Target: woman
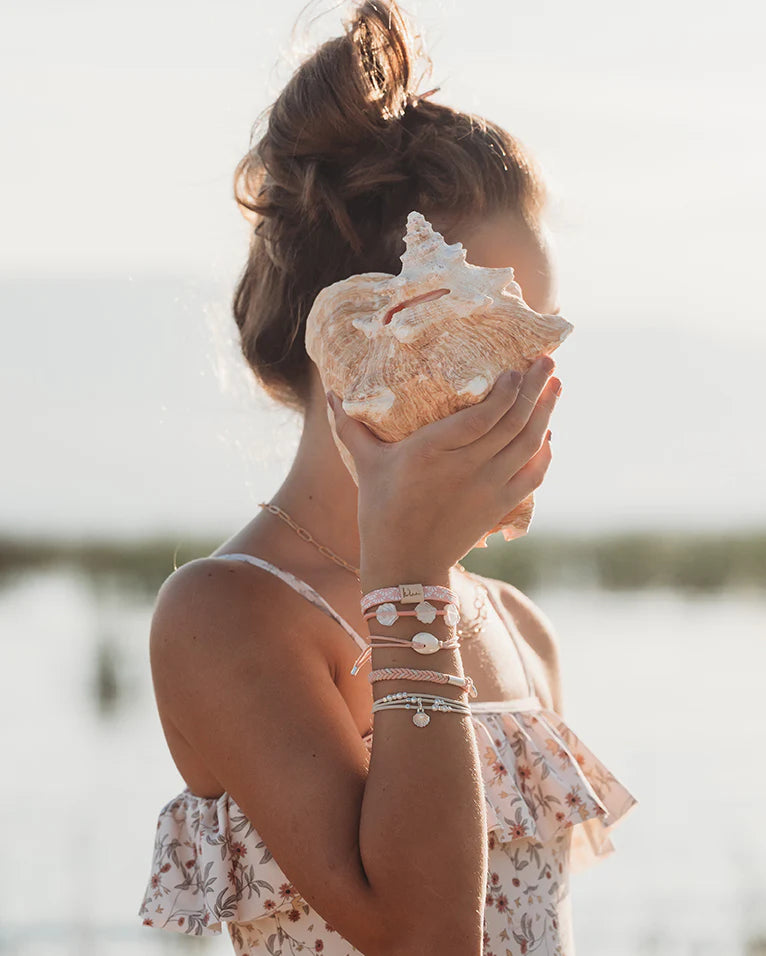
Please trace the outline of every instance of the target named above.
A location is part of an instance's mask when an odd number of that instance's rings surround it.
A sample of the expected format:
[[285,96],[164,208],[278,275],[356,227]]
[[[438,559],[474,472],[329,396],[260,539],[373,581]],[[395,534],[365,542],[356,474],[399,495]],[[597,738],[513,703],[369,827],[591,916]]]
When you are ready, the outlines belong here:
[[[415,50],[401,11],[392,0],[362,2],[343,36],[326,43],[298,69],[273,106],[265,135],[237,167],[236,196],[255,224],[250,254],[233,302],[244,353],[264,389],[305,416],[302,437],[292,468],[270,503],[211,556],[190,562],[171,575],[160,590],[151,628],[151,666],[160,717],[171,753],[187,787],[159,812],[152,872],[140,912],[145,924],[191,934],[219,933],[225,921],[236,953],[432,956],[573,952],[568,874],[613,849],[606,832],[636,801],[563,722],[557,645],[548,621],[532,601],[512,585],[466,572],[458,561],[485,532],[541,484],[550,462],[549,420],[561,387],[545,355],[523,375],[501,375],[484,401],[420,429],[400,443],[384,444],[327,395],[302,343],[306,317],[318,290],[349,275],[371,271],[398,273],[407,213],[417,208],[449,242],[463,242],[471,264],[513,267],[527,303],[539,313],[558,310],[554,268],[542,214],[545,188],[531,158],[511,136],[492,124],[414,95],[409,85]],[[450,596],[427,630],[443,644],[425,662],[435,677],[390,674],[390,669],[419,667],[410,639],[423,625],[403,614],[385,626],[361,612],[361,595],[412,581]],[[448,709],[420,725],[391,693],[437,691]],[[359,490],[343,464],[331,434],[327,401],[339,436],[356,460]],[[388,639],[351,673],[374,632]],[[457,627],[448,623],[447,603],[461,609]]]

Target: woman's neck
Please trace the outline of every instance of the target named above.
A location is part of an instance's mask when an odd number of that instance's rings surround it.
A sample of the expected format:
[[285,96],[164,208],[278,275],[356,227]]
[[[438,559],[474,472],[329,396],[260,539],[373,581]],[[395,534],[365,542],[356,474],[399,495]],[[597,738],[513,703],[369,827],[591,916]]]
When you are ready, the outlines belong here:
[[[360,561],[360,544],[357,519],[358,489],[343,461],[333,439],[325,409],[315,400],[306,414],[300,443],[290,470],[283,483],[269,500],[282,509],[299,525],[307,530],[317,542],[328,547],[345,561],[358,568]],[[282,525],[295,539],[296,544],[310,559],[311,549],[321,561],[330,561],[310,544],[304,544],[295,532]],[[268,516],[270,521],[280,522],[278,517]]]

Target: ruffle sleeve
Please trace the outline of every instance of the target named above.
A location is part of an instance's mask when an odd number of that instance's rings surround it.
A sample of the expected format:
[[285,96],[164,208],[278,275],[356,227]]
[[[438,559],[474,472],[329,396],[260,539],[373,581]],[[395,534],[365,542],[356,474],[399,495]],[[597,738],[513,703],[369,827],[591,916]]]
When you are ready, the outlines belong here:
[[530,837],[547,843],[564,829],[571,828],[570,871],[579,873],[615,850],[609,832],[639,802],[553,710],[543,708],[532,711],[473,714],[483,773],[488,828],[501,843]]
[[277,912],[307,906],[285,875],[237,803],[226,792],[218,799],[197,796],[187,789],[161,809],[157,823],[151,872],[139,912],[145,925],[191,935],[220,935],[222,922],[247,921]]

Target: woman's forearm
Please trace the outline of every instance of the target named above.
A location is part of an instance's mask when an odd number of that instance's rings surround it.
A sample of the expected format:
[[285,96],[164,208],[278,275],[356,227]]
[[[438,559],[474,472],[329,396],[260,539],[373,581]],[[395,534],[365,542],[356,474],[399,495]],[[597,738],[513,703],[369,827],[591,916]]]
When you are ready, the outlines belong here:
[[[481,952],[487,845],[485,812],[479,756],[470,715],[427,711],[431,720],[424,728],[413,724],[414,710],[396,709],[374,713],[374,742],[361,810],[359,842],[361,860],[370,887],[390,917],[397,953],[417,953],[423,956],[476,956]],[[396,567],[370,561],[360,569],[363,592],[396,584],[414,582],[450,587],[449,571],[419,567],[417,561],[399,562]],[[425,656],[407,647],[384,648],[373,645],[371,666],[428,669],[464,676],[459,648],[440,650]],[[373,683],[374,700],[399,691],[430,693],[467,702],[468,694],[458,686],[396,678]],[[445,641],[452,631],[440,614],[427,626],[410,616],[401,617],[391,626],[383,627],[370,618],[370,633],[407,639],[422,629]],[[366,680],[367,668],[358,675]]]

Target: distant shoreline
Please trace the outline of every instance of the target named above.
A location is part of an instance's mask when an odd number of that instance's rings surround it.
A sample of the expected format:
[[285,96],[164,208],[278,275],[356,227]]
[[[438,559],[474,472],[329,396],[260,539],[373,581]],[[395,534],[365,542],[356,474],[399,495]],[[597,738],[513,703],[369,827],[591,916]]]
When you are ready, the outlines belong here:
[[[766,590],[766,529],[728,534],[695,532],[613,532],[590,535],[531,534],[507,543],[498,534],[489,539],[489,548],[472,550],[462,562],[467,569],[486,576],[508,581],[526,591],[560,585],[593,586],[615,591],[663,587],[684,591]],[[84,576],[96,587],[113,586],[150,595],[157,592],[165,578],[184,563],[211,554],[223,539],[158,536],[140,540],[112,538],[74,540],[4,535],[0,537],[0,589],[33,572],[68,569]]]

